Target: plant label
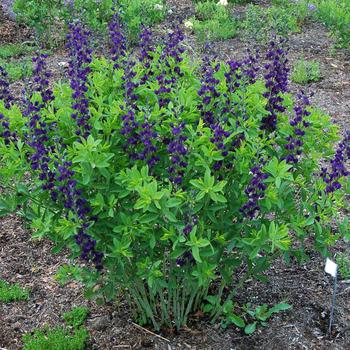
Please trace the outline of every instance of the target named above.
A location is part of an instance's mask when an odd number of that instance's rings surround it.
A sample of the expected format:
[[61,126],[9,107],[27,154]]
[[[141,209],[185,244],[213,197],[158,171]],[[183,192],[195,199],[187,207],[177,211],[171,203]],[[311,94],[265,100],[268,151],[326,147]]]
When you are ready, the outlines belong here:
[[325,268],[325,272],[329,274],[334,277],[336,277],[337,273],[337,264],[333,262],[333,261],[328,258],[327,257]]

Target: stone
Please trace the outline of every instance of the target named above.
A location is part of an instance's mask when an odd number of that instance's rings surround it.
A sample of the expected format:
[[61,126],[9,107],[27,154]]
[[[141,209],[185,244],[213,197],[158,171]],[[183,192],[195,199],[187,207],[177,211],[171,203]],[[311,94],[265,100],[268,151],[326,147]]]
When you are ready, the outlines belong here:
[[110,320],[108,316],[101,316],[89,320],[88,323],[91,329],[98,330],[96,331],[101,331],[107,328],[110,323]]
[[2,0],[1,2],[2,10],[5,16],[12,20],[15,20],[16,18],[16,16],[13,10],[13,7],[15,0]]

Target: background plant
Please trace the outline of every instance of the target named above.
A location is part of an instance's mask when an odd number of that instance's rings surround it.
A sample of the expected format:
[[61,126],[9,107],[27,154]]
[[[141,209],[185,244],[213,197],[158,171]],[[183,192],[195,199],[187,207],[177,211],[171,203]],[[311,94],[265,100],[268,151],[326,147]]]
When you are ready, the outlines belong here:
[[3,280],[0,280],[0,302],[8,303],[13,301],[28,300],[29,296],[29,291],[26,289],[21,288],[18,284],[12,284],[12,285],[7,282]]
[[318,81],[321,79],[320,72],[320,67],[319,62],[312,60],[308,61],[304,59],[299,59],[301,60],[296,61],[294,65],[292,70],[291,77],[292,81],[299,84],[306,84],[310,82],[313,82]]
[[129,39],[132,43],[136,42],[141,30],[141,24],[150,26],[162,21],[165,17],[167,10],[163,0],[133,0],[135,1],[122,0],[117,2],[113,0],[103,0],[99,1],[93,0],[32,0],[28,1],[24,0],[15,0],[14,9],[18,21],[26,24],[34,28],[38,41],[43,45],[50,47],[58,46],[64,43],[68,27],[68,23],[78,19],[85,24],[88,29],[94,33],[95,39],[103,42],[108,32],[108,23],[111,19],[115,11],[120,12],[122,22],[128,34]]
[[350,48],[350,10],[348,2],[345,0],[338,1],[332,0],[320,0],[316,2],[317,10],[317,16],[327,27],[331,29],[332,34],[337,40],[337,45],[344,48]]
[[294,3],[288,6],[284,1],[284,6],[272,6],[267,8],[255,5],[249,5],[246,12],[244,20],[241,27],[245,36],[258,42],[265,44],[269,41],[272,33],[282,37],[286,37],[291,33],[295,33],[300,31],[300,28],[308,14],[307,6],[295,5]]
[[195,33],[199,40],[203,42],[213,40],[223,40],[231,38],[235,36],[237,32],[238,26],[237,22],[230,12],[230,10],[225,6],[218,4],[215,1],[210,0],[203,2],[198,2],[195,6],[195,12],[196,10],[195,18],[190,20],[193,24],[193,29]]
[[[348,185],[346,162],[350,157],[350,133],[341,141],[335,153],[332,147],[338,139],[336,126],[331,124],[329,118],[311,106],[307,96],[301,93],[294,98],[288,91],[288,60],[282,42],[271,41],[265,57],[251,51],[244,60],[225,62],[205,58],[203,62],[191,61],[183,46],[184,35],[177,28],[165,38],[165,44],[154,48],[151,34],[146,27],[142,33],[139,52],[127,52],[125,38],[118,25],[111,25],[112,57],[93,58],[89,46],[89,33],[77,22],[70,26],[68,45],[70,55],[69,82],[56,84],[52,92],[48,85],[45,55],[36,56],[34,83],[22,106],[14,104],[7,83],[2,83],[0,110],[1,183],[6,190],[0,201],[3,215],[21,207],[21,213],[31,222],[35,238],[47,237],[56,243],[55,251],[68,246],[72,258],[81,258],[95,266],[60,270],[61,279],[66,271],[86,284],[89,294],[111,300],[121,296],[127,299],[135,319],[142,324],[150,323],[157,330],[164,326],[179,329],[186,324],[189,314],[203,307],[210,300],[209,318],[214,321],[220,317],[248,278],[264,278],[263,274],[280,255],[288,259],[294,256],[300,260],[306,256],[305,246],[327,255],[327,248],[340,237],[331,230],[340,207],[345,206],[344,191]],[[327,165],[320,170],[320,158]],[[112,20],[118,22],[117,13]]]

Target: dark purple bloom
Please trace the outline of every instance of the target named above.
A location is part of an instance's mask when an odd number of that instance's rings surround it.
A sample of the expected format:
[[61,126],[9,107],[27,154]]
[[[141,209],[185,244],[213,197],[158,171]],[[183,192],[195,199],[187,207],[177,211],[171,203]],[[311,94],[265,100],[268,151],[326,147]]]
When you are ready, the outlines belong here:
[[92,126],[88,124],[90,117],[90,113],[88,107],[89,102],[85,95],[88,90],[87,83],[87,77],[91,70],[89,66],[91,62],[91,56],[92,52],[89,48],[89,37],[90,33],[83,28],[80,22],[77,22],[69,25],[69,33],[67,36],[67,48],[69,52],[70,59],[69,64],[69,69],[70,85],[73,90],[72,97],[74,101],[72,107],[76,111],[70,116],[75,120],[78,127],[75,134],[88,138]]
[[287,162],[287,163],[292,164],[297,164],[298,160],[302,153],[302,149],[303,143],[302,139],[305,134],[305,129],[311,124],[303,119],[307,117],[311,114],[307,109],[310,104],[309,98],[301,91],[297,96],[298,100],[294,108],[294,117],[290,120],[290,124],[293,128],[293,135],[286,137],[286,141],[285,148],[287,150],[287,154],[281,158]]
[[9,109],[14,99],[10,92],[9,87],[8,74],[4,68],[0,66],[0,100],[2,100],[4,102],[5,108]]
[[126,55],[126,44],[127,42],[121,22],[120,18],[119,13],[116,12],[113,16],[111,21],[109,24],[109,28],[110,38],[112,43],[110,52],[112,56],[112,59],[115,63],[113,67],[117,69],[120,68],[120,63],[125,59]]
[[345,177],[350,175],[350,173],[346,167],[346,161],[350,159],[350,131],[347,130],[345,136],[338,146],[334,157],[330,162],[330,169],[324,168],[323,167],[320,175],[323,179],[323,180],[327,185],[325,191],[327,193],[331,193],[341,188],[339,181],[341,177]]
[[169,141],[167,148],[171,165],[168,167],[169,179],[173,184],[178,185],[182,183],[184,174],[186,169],[188,165],[187,160],[187,156],[188,150],[185,144],[187,137],[183,133],[185,123],[181,123],[176,126],[173,124],[171,125],[172,129],[172,134],[171,141]]
[[286,51],[282,48],[285,42],[282,40],[278,43],[272,40],[269,45],[269,48],[266,55],[267,62],[264,67],[265,69],[264,79],[265,77],[265,85],[268,90],[264,95],[268,100],[267,108],[269,115],[262,118],[262,122],[261,129],[272,132],[276,129],[278,113],[285,111],[285,107],[282,105],[283,99],[282,94],[288,91],[288,77],[289,69],[287,65],[288,61],[286,57]]
[[262,167],[265,162],[261,158],[260,164],[251,168],[251,172],[253,176],[248,187],[244,190],[249,200],[244,204],[240,210],[242,214],[246,216],[247,218],[252,219],[256,216],[260,209],[259,201],[264,198],[264,192],[267,187],[263,182],[268,178],[268,174],[262,172]]

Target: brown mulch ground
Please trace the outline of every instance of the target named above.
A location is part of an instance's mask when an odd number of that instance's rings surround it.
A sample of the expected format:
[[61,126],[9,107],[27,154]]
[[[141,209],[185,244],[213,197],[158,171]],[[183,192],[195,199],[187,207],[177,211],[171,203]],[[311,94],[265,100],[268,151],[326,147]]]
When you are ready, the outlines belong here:
[[[153,349],[176,350],[184,349],[203,350],[262,349],[270,350],[291,349],[350,349],[350,305],[349,301],[350,285],[349,281],[340,281],[338,290],[334,329],[331,337],[326,334],[331,298],[331,280],[323,275],[324,261],[320,255],[312,255],[310,261],[301,265],[292,264],[289,266],[280,261],[268,272],[271,281],[265,284],[254,281],[247,282],[239,297],[241,302],[251,301],[255,305],[266,303],[270,305],[283,300],[293,305],[293,310],[276,315],[270,320],[268,328],[260,328],[250,337],[233,327],[223,331],[218,325],[209,325],[194,317],[190,321],[187,328],[177,335],[161,334],[166,340],[150,334],[132,324],[128,308],[123,302],[119,305],[109,304],[99,306],[84,298],[82,285],[73,282],[62,288],[53,278],[59,266],[68,262],[66,254],[52,255],[50,251],[52,247],[51,242],[30,240],[30,233],[18,216],[9,216],[0,219],[0,278],[31,289],[29,301],[7,304],[0,304],[0,349],[13,350],[22,349],[21,339],[23,334],[37,328],[62,324],[62,314],[75,306],[87,305],[91,310],[87,322],[87,327],[91,335],[88,349]],[[350,60],[348,52],[331,50],[332,42],[323,26],[316,23],[308,23],[301,33],[292,35],[289,42],[291,63],[302,56],[320,61],[323,78],[320,82],[309,84],[302,89],[315,93],[311,100],[331,116],[334,122],[340,125],[342,131],[349,127],[350,105]],[[25,41],[31,38],[30,31],[4,19],[0,13],[0,43]],[[244,55],[247,44],[238,38],[226,41],[214,43],[213,50],[221,59],[239,59]],[[165,24],[160,25],[157,30],[160,34],[166,31],[174,21],[182,20],[193,14],[193,6],[190,0],[168,0],[173,12]],[[64,69],[57,63],[68,60],[63,52],[56,52],[50,59],[49,64],[56,80],[64,74]],[[195,52],[200,52],[201,47],[190,33],[186,43]],[[296,91],[301,87],[291,84],[291,90]],[[21,83],[12,86],[20,91]],[[346,250],[345,246],[338,246],[338,250]]]

